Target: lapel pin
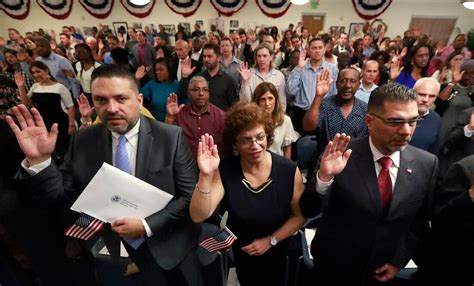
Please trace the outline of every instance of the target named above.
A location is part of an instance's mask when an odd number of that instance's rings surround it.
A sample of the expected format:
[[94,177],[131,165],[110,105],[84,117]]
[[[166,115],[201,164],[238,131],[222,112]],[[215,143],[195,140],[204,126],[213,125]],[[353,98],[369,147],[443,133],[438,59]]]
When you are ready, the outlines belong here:
[[412,169],[408,168],[406,171],[410,174],[412,173]]

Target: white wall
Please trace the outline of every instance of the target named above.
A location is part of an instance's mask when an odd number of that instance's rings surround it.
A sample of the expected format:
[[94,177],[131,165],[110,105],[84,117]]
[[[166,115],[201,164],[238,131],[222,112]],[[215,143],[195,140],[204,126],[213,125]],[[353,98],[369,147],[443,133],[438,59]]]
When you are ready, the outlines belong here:
[[[90,26],[96,26],[100,23],[107,24],[111,27],[113,21],[126,21],[129,25],[134,22],[148,23],[176,24],[180,22],[189,22],[192,26],[196,20],[204,20],[206,30],[209,19],[218,17],[217,12],[208,1],[204,0],[198,10],[193,16],[186,18],[179,15],[170,10],[163,1],[158,0],[151,14],[145,18],[137,18],[131,15],[124,9],[119,0],[115,1],[112,13],[105,19],[97,19],[92,16],[75,0],[70,16],[64,20],[56,20],[44,12],[34,0],[31,3],[30,13],[25,20],[15,20],[0,11],[0,35],[7,36],[7,27],[16,27],[21,33],[36,30],[40,27],[47,30],[53,29],[58,32],[63,25],[73,25],[77,27]],[[348,32],[350,22],[363,22],[355,11],[350,0],[321,0],[319,8],[312,10],[309,4],[298,6],[292,5],[283,17],[275,19],[267,17],[263,14],[253,0],[249,0],[242,9],[231,17],[223,17],[226,21],[226,33],[228,32],[230,19],[238,20],[240,26],[245,27],[245,24],[275,26],[285,29],[289,23],[295,23],[300,20],[303,13],[320,13],[326,16],[324,27],[325,31],[331,26],[345,26]],[[444,18],[457,18],[456,27],[459,27],[461,32],[466,32],[474,27],[474,12],[462,7],[458,0],[395,0],[381,17],[389,26],[387,36],[401,35],[408,27],[412,16],[428,16]]]

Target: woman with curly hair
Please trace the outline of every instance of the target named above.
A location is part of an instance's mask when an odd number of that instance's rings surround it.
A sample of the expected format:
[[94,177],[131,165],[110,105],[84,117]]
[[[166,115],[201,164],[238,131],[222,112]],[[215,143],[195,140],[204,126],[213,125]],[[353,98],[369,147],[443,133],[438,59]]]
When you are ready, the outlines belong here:
[[303,183],[301,174],[295,163],[282,157],[267,151],[267,146],[273,142],[274,125],[267,112],[254,103],[239,102],[233,105],[226,113],[223,136],[225,148],[231,147],[237,156],[226,158],[221,161],[213,137],[207,134],[202,136],[198,148],[197,160],[200,172],[199,180],[193,193],[190,208],[191,219],[196,222],[201,222],[211,216],[219,204],[222,211],[228,211],[227,225],[238,238],[232,246],[239,283],[244,286],[259,285],[264,281],[268,285],[285,285],[285,274],[288,238],[300,229],[306,219],[302,216],[299,206],[300,197],[303,191]]

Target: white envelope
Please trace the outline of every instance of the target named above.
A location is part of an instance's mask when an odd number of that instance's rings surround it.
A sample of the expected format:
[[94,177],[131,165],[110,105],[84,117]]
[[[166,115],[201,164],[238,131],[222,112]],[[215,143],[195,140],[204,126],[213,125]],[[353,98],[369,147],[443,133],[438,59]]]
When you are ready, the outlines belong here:
[[118,219],[127,217],[132,218],[143,219],[165,208],[173,197],[172,195],[108,164],[104,163],[70,209],[78,212],[87,214],[105,222],[111,223]]

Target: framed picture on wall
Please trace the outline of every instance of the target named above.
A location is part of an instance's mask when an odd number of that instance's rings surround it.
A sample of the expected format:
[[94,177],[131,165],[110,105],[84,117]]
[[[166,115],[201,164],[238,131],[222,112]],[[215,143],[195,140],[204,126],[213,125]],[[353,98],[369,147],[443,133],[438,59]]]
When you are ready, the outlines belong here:
[[189,22],[180,22],[179,25],[184,29],[185,33],[189,35],[191,32],[191,27]]
[[331,26],[329,30],[329,32],[333,37],[338,38],[341,33],[346,31],[344,26]]
[[351,23],[349,29],[349,39],[353,38],[354,37],[359,38],[363,38],[364,35],[363,30],[363,23]]
[[230,28],[238,28],[239,26],[239,21],[237,20],[230,20]]
[[164,24],[163,26],[165,30],[165,31],[168,35],[172,35],[173,35],[173,37],[176,32],[176,28],[174,24]]
[[128,26],[127,22],[114,22],[112,23],[113,27],[113,30],[116,36],[119,37],[119,33],[122,36],[127,33],[128,27]]

